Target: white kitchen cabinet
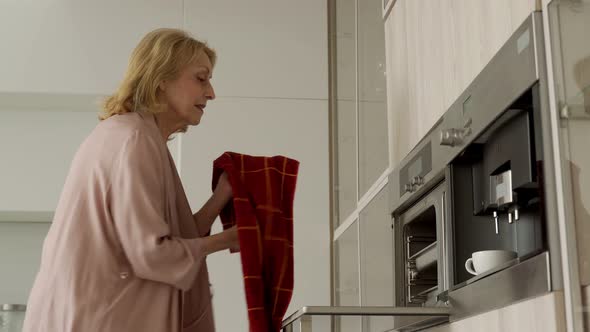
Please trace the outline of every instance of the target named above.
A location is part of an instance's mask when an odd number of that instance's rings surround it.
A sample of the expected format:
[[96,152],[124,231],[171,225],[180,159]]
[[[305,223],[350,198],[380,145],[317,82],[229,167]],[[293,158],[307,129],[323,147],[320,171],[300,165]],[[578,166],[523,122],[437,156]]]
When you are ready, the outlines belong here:
[[[387,211],[389,204],[388,188],[386,185],[360,213],[359,220],[359,232],[361,302],[361,306],[394,306],[394,301],[393,258],[393,234],[390,215]],[[393,324],[393,319],[389,317],[364,317],[364,331],[384,331]]]
[[389,133],[391,165],[395,166],[416,144],[468,86],[520,25],[539,5],[536,0],[515,1],[511,0],[442,0],[433,2],[425,0],[398,0],[385,21],[386,33]]
[[510,11],[510,18],[512,29],[512,31],[515,31],[533,11],[537,10],[541,10],[541,0],[520,0],[516,1],[512,0],[514,1],[509,1]]
[[400,160],[410,151],[412,145],[416,140],[417,134],[417,130],[413,130],[409,126],[417,123],[412,119],[417,119],[415,112],[412,112],[409,104],[409,76],[406,27],[405,1],[397,1],[385,23],[386,52],[387,74],[387,101],[389,133],[389,147],[390,165],[397,165]]
[[[483,1],[479,0],[474,1],[470,0],[451,0],[451,10],[456,14],[453,16],[454,22],[454,32],[457,42],[455,46],[457,50],[454,67],[457,72],[456,76],[459,85],[458,90],[459,95],[471,83],[484,66],[482,62],[483,36],[482,30],[487,30],[488,27],[482,26],[483,14],[482,5]],[[458,96],[451,96],[451,100],[455,100]]]
[[498,0],[490,1],[486,0],[484,1],[479,1],[481,4],[480,9],[482,16],[482,26],[486,28],[480,30],[481,56],[481,62],[482,68],[486,66],[491,59],[505,43],[516,29],[528,16],[522,18],[516,26],[512,26],[511,15],[511,8],[516,3],[524,3],[527,1],[521,0],[517,1],[509,0]]
[[388,138],[386,95],[386,61],[384,37],[384,27],[381,19],[382,11],[379,1],[357,1],[357,8],[358,32],[357,38],[358,48],[357,58],[358,68],[358,178],[358,196],[363,197],[371,187],[389,166],[388,149]]
[[358,197],[358,175],[357,148],[358,144],[357,123],[357,83],[356,79],[357,63],[356,44],[357,40],[356,23],[356,2],[352,0],[337,0],[334,7],[335,25],[335,30],[332,37],[335,41],[335,51],[336,55],[334,60],[335,90],[335,100],[333,122],[334,129],[333,148],[335,157],[334,164],[335,171],[333,193],[335,197],[335,205],[338,209],[333,212],[335,228],[347,219],[356,208]]
[[167,27],[182,27],[182,0],[135,0],[125,1],[107,0],[98,2],[85,0],[79,1],[56,0],[52,1],[0,1],[0,40],[2,40],[2,60],[0,64],[0,92],[77,93],[104,94],[112,92],[122,78],[131,52],[144,34],[156,28]]
[[442,33],[440,26],[443,19],[440,14],[440,2],[416,1],[397,1],[385,24],[386,26],[388,73],[388,110],[390,126],[390,161],[393,166],[402,159],[431,127],[442,114],[444,106],[443,45]]
[[[98,122],[98,107],[94,105],[92,97],[87,97],[86,108],[81,107],[82,101],[72,102],[75,98],[65,95],[60,96],[26,95],[20,97],[29,99],[21,104],[4,104],[6,100],[16,101],[18,96],[4,94],[0,108],[0,151],[2,155],[0,178],[0,211],[19,211],[26,212],[53,211],[57,204],[72,158],[82,141],[90,132]],[[52,108],[41,109],[41,105],[51,105]]]
[[396,15],[393,11],[399,11],[405,18],[406,47],[407,71],[407,78],[406,83],[408,91],[408,106],[406,110],[397,110],[400,114],[401,120],[398,126],[405,126],[405,131],[400,131],[399,136],[407,135],[407,145],[400,146],[400,155],[405,156],[418,141],[420,128],[419,126],[420,120],[423,116],[421,115],[419,92],[418,86],[419,82],[417,82],[420,70],[417,57],[417,49],[416,45],[418,34],[416,27],[419,24],[414,13],[416,5],[414,1],[404,1],[404,6],[398,8],[398,4],[394,5],[390,18],[393,19]]
[[[337,306],[358,306],[361,304],[359,284],[360,286],[359,273],[359,224],[357,220],[347,228],[344,232],[334,243],[334,266],[335,272],[334,289],[334,304]],[[335,318],[336,331],[343,332],[356,332],[361,331],[362,318],[359,316],[342,316]]]
[[344,100],[340,100],[336,102],[337,112],[337,120],[335,124],[336,128],[335,147],[337,151],[337,156],[335,162],[337,165],[334,193],[337,199],[338,205],[337,217],[335,221],[335,228],[347,218],[356,209],[358,197],[357,188],[357,170],[358,166],[357,159],[357,153],[356,102]]
[[443,43],[441,26],[444,18],[440,14],[440,10],[441,2],[437,1],[433,2],[428,0],[409,1],[406,8],[407,18],[413,20],[415,30],[416,64],[416,95],[419,118],[418,127],[419,139],[424,136],[444,111],[444,91],[443,62],[442,51],[444,46]]
[[442,47],[441,51],[442,65],[443,112],[446,111],[460,94],[462,85],[460,81],[462,65],[457,60],[459,57],[459,48],[460,38],[457,33],[457,18],[459,14],[454,8],[453,4],[455,0],[440,0],[440,10],[441,22],[440,29]]

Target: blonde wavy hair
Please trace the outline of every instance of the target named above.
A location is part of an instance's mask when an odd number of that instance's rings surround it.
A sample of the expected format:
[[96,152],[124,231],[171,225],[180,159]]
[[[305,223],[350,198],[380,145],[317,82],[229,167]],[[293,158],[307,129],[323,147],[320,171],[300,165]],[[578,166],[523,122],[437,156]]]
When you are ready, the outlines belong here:
[[175,79],[183,68],[192,63],[204,52],[209,58],[214,67],[216,60],[216,53],[206,43],[193,38],[183,30],[165,28],[152,31],[143,37],[130,56],[128,67],[123,79],[116,92],[105,99],[99,119],[104,120],[114,115],[143,110],[150,112],[157,113],[165,110],[163,105],[159,102],[158,97],[159,86],[162,81]]

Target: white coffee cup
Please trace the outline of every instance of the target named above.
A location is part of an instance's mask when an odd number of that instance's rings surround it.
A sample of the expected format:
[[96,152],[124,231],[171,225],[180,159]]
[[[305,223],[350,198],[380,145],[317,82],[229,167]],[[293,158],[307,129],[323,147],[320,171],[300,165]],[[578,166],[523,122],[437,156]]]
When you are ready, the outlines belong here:
[[471,259],[470,257],[465,263],[465,268],[470,274],[477,275],[497,267],[502,264],[512,260],[516,258],[517,254],[515,252],[506,250],[487,250],[483,251],[473,252]]

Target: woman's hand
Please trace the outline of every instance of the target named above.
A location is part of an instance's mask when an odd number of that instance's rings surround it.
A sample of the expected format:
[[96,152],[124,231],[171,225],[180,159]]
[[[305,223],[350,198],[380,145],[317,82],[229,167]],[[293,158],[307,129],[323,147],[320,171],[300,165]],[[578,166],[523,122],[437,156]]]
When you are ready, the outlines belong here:
[[223,172],[220,177],[219,176],[218,182],[214,191],[214,195],[218,195],[223,198],[225,202],[229,201],[233,194],[232,189],[232,187],[230,183],[226,172]]
[[224,231],[207,237],[203,237],[205,254],[208,255],[219,251],[228,249],[232,252],[236,252],[240,250],[240,246],[239,242],[237,226],[233,226]]
[[238,230],[236,225],[235,225],[223,232],[229,233],[228,234],[228,245],[231,252],[236,252],[240,251],[240,247],[238,234]]

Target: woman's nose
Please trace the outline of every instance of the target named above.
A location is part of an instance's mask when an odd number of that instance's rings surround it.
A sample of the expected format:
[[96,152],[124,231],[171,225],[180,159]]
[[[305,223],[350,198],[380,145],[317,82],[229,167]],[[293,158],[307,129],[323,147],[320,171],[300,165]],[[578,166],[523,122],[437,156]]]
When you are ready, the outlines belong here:
[[211,84],[210,83],[206,92],[206,97],[208,100],[212,100],[216,98],[216,96],[213,88]]

